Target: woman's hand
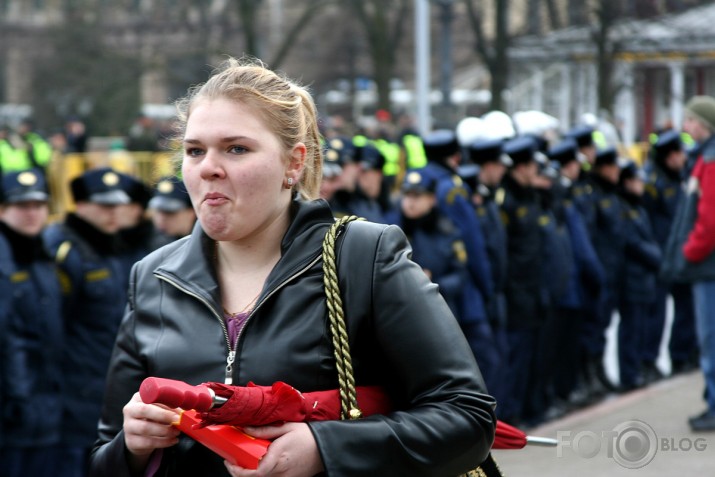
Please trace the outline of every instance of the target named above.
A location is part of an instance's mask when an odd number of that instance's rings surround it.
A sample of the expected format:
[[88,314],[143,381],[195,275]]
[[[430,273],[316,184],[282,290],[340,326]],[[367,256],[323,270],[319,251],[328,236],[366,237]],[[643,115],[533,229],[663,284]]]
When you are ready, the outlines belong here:
[[131,400],[123,407],[124,424],[123,424],[125,443],[130,455],[130,467],[136,471],[143,471],[152,453],[156,449],[169,447],[175,445],[178,441],[179,430],[171,424],[179,420],[179,413],[164,406],[153,404],[145,404],[141,399],[139,393],[135,393]]
[[272,440],[265,455],[261,460],[256,470],[246,469],[224,462],[232,477],[276,477],[311,477],[325,470],[313,435],[306,423],[286,423],[279,426],[245,427],[244,432],[254,437]]

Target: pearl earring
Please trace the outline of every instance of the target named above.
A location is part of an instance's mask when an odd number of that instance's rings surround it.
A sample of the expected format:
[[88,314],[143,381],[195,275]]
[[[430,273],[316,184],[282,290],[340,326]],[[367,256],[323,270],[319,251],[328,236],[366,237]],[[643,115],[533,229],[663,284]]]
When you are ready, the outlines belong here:
[[290,189],[292,187],[293,183],[293,179],[292,177],[288,177],[286,181],[286,189]]

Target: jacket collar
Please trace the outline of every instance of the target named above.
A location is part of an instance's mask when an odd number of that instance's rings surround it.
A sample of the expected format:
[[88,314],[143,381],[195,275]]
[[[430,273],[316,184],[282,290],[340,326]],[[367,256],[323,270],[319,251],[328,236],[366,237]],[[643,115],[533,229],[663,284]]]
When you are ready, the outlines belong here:
[[[328,227],[334,220],[331,210],[325,200],[305,201],[296,198],[291,204],[291,222],[281,242],[282,255],[278,263],[270,274],[262,295],[271,290],[311,263],[322,252],[322,241]],[[175,246],[169,245],[168,254],[161,264],[154,270],[156,274],[169,277],[174,282],[204,299],[217,304],[221,303],[215,266],[215,243],[202,229],[198,220],[191,235],[177,242]]]
[[16,264],[21,265],[27,265],[37,260],[50,260],[50,256],[45,250],[41,235],[31,236],[27,236],[19,233],[10,227],[5,222],[0,221],[0,234],[5,236],[12,252]]

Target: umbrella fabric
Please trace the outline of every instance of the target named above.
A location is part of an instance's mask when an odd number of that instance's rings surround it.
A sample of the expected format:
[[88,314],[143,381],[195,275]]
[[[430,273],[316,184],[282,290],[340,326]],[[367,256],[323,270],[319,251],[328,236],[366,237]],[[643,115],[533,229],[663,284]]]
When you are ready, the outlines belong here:
[[527,435],[522,431],[502,421],[497,421],[495,437],[492,449],[522,449],[527,443]]
[[[154,398],[149,402],[160,402],[171,397],[165,404],[176,406],[176,398],[183,403],[186,395],[191,397],[202,393],[196,390],[210,388],[216,396],[226,399],[223,404],[215,404],[210,410],[197,413],[201,420],[195,427],[200,428],[216,424],[223,424],[241,427],[250,426],[259,426],[287,422],[304,422],[324,420],[336,420],[340,418],[340,397],[338,389],[302,393],[284,382],[276,382],[270,386],[259,386],[251,382],[246,386],[234,386],[216,382],[208,382],[198,386],[190,386],[182,382],[158,378],[147,378],[150,382],[142,385],[143,396]],[[493,449],[521,449],[531,441],[538,445],[554,445],[553,440],[531,437],[515,427],[497,420]],[[392,409],[388,397],[380,386],[357,386],[356,390],[358,403],[364,416],[376,414],[388,414]],[[173,392],[161,392],[169,390]]]
[[[201,421],[200,425],[225,424],[237,426],[258,426],[283,422],[305,422],[321,420],[336,420],[340,418],[340,398],[338,390],[319,391],[302,393],[284,382],[277,382],[270,386],[260,386],[250,383],[245,387],[227,385],[215,382],[202,384],[213,390],[217,396],[228,399],[225,403],[206,412],[200,413]],[[387,414],[391,408],[389,400],[379,386],[358,386],[356,390],[358,403],[364,416],[375,414]]]

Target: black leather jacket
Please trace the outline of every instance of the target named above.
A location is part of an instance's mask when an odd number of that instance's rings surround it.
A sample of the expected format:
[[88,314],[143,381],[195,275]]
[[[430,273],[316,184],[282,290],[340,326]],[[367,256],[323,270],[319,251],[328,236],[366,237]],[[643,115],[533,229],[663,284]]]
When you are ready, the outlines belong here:
[[[495,433],[494,401],[485,391],[476,362],[450,310],[420,268],[409,259],[410,251],[404,235],[398,227],[356,222],[349,224],[338,249],[338,268],[357,385],[381,385],[388,391],[396,411],[389,415],[368,417],[358,421],[310,422],[328,476],[384,475],[439,476],[456,475],[478,465],[487,455]],[[197,384],[207,381],[223,381],[229,349],[213,262],[214,244],[197,225],[191,236],[168,245],[148,256],[134,267],[130,282],[130,299],[113,354],[98,442],[91,458],[91,476],[128,476],[122,429],[122,409],[146,376],[160,376]],[[282,242],[282,257],[269,276],[257,304],[236,343],[233,384],[244,385],[251,381],[265,386],[281,379],[302,391],[334,389],[339,387],[327,324],[321,255],[322,238],[334,219],[325,201],[303,202],[293,202],[293,220]],[[221,458],[185,437],[174,448],[164,450],[160,475],[191,476],[228,475]]]

